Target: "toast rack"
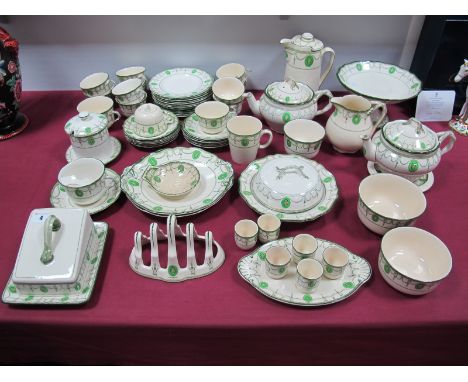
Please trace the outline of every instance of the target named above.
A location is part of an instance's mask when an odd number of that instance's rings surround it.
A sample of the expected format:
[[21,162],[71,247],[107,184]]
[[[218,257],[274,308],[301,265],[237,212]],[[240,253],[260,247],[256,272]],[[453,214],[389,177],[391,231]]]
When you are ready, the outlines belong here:
[[[134,246],[129,258],[129,264],[133,271],[142,276],[168,282],[177,282],[200,277],[205,276],[217,270],[223,263],[225,259],[225,254],[222,248],[213,238],[212,231],[207,231],[204,236],[197,233],[193,223],[186,224],[186,233],[183,232],[181,227],[177,224],[176,215],[169,215],[167,219],[167,235],[163,232],[156,222],[151,223],[150,228],[150,237],[146,237],[139,231],[134,234]],[[181,268],[177,259],[176,238],[186,238],[187,256],[187,264],[185,268]],[[159,261],[158,240],[164,240],[167,239],[168,245],[168,260],[166,268],[162,268]],[[196,263],[194,240],[201,241],[205,240],[205,255],[203,264],[199,265]],[[143,263],[142,252],[143,246],[148,244],[149,242],[151,246],[151,262],[149,266]],[[217,249],[217,253],[214,257],[213,248],[213,244]]]

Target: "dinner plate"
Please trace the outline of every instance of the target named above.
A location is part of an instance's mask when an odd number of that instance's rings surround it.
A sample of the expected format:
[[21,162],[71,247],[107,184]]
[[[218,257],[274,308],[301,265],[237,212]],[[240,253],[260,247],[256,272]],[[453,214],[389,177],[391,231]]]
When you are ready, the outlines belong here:
[[159,73],[152,78],[149,83],[149,88],[151,92],[161,97],[166,98],[177,99],[189,97],[195,97],[203,94],[210,90],[214,79],[209,74],[202,70],[195,68],[172,68]]

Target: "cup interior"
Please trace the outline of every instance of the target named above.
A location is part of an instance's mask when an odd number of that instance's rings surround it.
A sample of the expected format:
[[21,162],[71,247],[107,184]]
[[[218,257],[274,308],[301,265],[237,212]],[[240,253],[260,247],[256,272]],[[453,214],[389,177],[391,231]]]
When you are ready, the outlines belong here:
[[306,143],[314,143],[320,141],[324,138],[325,134],[325,129],[318,123],[314,121],[303,119],[296,119],[285,124],[284,129],[285,134],[289,137],[296,141]]
[[291,259],[291,256],[289,252],[286,248],[282,247],[272,247],[267,250],[266,254],[266,258],[269,263],[273,265],[279,266],[283,266],[289,263]]
[[235,231],[239,236],[249,238],[255,236],[258,232],[258,228],[257,224],[253,221],[251,220],[245,219],[237,222],[235,226]]
[[302,254],[311,254],[315,252],[318,246],[317,240],[314,236],[307,234],[300,234],[296,236],[295,236],[292,243],[293,248],[298,252]]
[[92,158],[81,158],[69,163],[60,170],[58,177],[60,184],[67,187],[81,187],[88,186],[96,182],[103,176],[105,169],[104,164],[99,160]]
[[141,66],[131,66],[133,67],[129,67],[123,68],[117,71],[116,74],[117,76],[124,77],[128,76],[137,75],[144,72],[145,71],[145,67]]
[[112,89],[112,93],[115,95],[124,95],[132,92],[139,88],[142,84],[142,83],[141,79],[137,78],[132,78],[119,83]]
[[361,112],[368,111],[371,107],[372,106],[370,102],[366,99],[360,96],[354,95],[347,95],[342,97],[339,103],[341,106],[351,111]]
[[111,98],[104,96],[97,96],[95,97],[91,97],[84,100],[79,103],[76,110],[80,113],[83,112],[89,112],[101,114],[107,111],[113,107],[113,102]]
[[219,78],[230,77],[234,77],[238,78],[242,76],[245,72],[245,68],[243,65],[236,63],[227,63],[229,64],[222,65],[216,72],[216,76]]
[[297,268],[298,273],[303,277],[307,279],[312,280],[319,279],[323,274],[323,268],[321,264],[317,260],[313,259],[303,259],[298,263]]
[[375,174],[367,177],[362,181],[359,187],[359,195],[365,205],[378,214],[388,218],[403,220],[412,219],[421,215],[426,210],[426,199],[423,192],[415,185],[410,181],[399,176],[391,174]]
[[232,118],[227,122],[227,128],[231,133],[242,136],[247,136],[254,135],[260,132],[262,128],[262,122],[257,118],[250,116],[236,116]]
[[98,73],[94,73],[84,78],[80,83],[80,88],[83,89],[91,89],[96,87],[106,82],[109,77],[108,73],[100,72]]
[[337,267],[344,267],[348,262],[348,253],[341,248],[337,247],[333,246],[335,247],[330,247],[325,250],[323,254],[323,258],[329,265]]
[[447,276],[451,269],[452,265],[452,259],[449,251],[445,244],[438,238],[434,235],[421,229],[412,227],[400,227],[391,230],[386,233],[382,239],[381,248],[385,258],[394,269],[406,276],[419,281],[427,282],[431,282],[440,280]]
[[245,92],[245,88],[241,81],[236,78],[230,77],[226,77],[224,78],[219,78],[213,83],[212,88],[214,95],[221,99],[228,100],[233,100],[238,98],[242,96]]
[[229,107],[225,104],[221,102],[217,101],[210,101],[202,103],[195,108],[195,113],[200,117],[206,119],[214,119],[221,118],[225,116],[229,113]]
[[257,223],[259,227],[260,228],[265,231],[271,232],[275,231],[280,228],[281,223],[280,219],[276,216],[271,214],[263,214],[258,218]]

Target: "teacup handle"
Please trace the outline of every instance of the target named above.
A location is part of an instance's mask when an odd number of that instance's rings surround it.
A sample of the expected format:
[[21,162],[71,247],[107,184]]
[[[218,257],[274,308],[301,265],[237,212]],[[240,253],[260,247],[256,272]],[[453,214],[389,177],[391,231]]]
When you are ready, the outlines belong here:
[[260,149],[266,148],[272,143],[273,135],[271,131],[272,130],[267,129],[263,129],[260,134],[260,141],[262,137],[265,134],[269,136],[269,137],[266,143],[258,145]]
[[450,139],[448,143],[441,149],[441,156],[448,152],[452,149],[454,144],[456,140],[456,137],[454,133],[450,131],[444,131],[446,132],[441,132],[437,133],[438,139],[439,137],[439,143],[441,147],[443,142],[443,141],[447,139],[448,138]]
[[371,101],[371,105],[372,105],[371,109],[367,112],[368,114],[369,115],[373,113],[376,109],[382,109],[381,114],[377,121],[375,123],[372,128],[371,135],[370,133],[371,137],[378,126],[379,126],[387,114],[387,109],[386,104],[379,101]]
[[322,83],[328,75],[330,71],[332,68],[335,58],[335,54],[334,50],[328,47],[327,47],[322,50],[322,57],[327,53],[329,53],[331,57],[330,56],[329,64],[325,71],[321,75],[318,87],[320,88],[320,87]]
[[315,102],[318,104],[319,99],[324,95],[328,97],[328,104],[324,107],[316,112],[316,116],[323,114],[325,112],[326,112],[331,109],[332,105],[331,100],[332,97],[333,99],[333,94],[328,90],[319,90],[315,92]]
[[113,122],[115,122],[119,120],[121,118],[121,114],[117,111],[114,110],[112,113],[114,117]]

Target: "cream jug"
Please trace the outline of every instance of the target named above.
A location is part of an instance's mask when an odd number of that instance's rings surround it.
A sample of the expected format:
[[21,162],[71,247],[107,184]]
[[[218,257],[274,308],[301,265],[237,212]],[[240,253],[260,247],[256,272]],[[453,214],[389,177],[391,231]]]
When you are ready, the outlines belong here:
[[[340,97],[333,97],[330,102],[335,106],[335,110],[329,118],[326,125],[326,136],[336,151],[343,153],[354,153],[360,150],[363,146],[363,142],[361,136],[366,135],[371,136],[376,128],[381,122],[386,115],[387,109],[384,103],[377,101],[370,101],[360,96],[351,95]],[[377,108],[382,110],[376,122],[370,117]]]
[[[306,84],[315,91],[319,89],[322,83],[329,73],[334,62],[335,56],[334,50],[328,47],[324,47],[323,42],[317,39],[310,33],[304,33],[301,35],[297,35],[290,39],[283,39],[279,42],[284,46],[286,59],[285,80],[289,79]],[[322,58],[326,53],[330,53],[330,62],[322,74]]]

